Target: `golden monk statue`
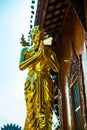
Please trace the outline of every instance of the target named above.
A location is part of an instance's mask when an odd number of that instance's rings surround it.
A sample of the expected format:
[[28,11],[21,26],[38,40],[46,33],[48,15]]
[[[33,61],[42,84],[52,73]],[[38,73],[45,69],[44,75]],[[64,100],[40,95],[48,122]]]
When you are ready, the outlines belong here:
[[[25,92],[25,97],[27,110],[27,114],[24,130],[52,130],[52,118],[53,112],[52,114],[53,108],[54,96],[53,92],[54,88],[54,84],[52,79],[51,77],[50,70],[51,68],[54,72],[58,72],[59,70],[59,66],[54,52],[50,49],[44,49],[44,41],[43,43],[44,38],[44,34],[43,29],[40,29],[39,26],[35,26],[32,30],[30,37],[33,42],[33,45],[29,46],[25,46],[22,50],[20,59],[20,63],[19,66],[20,70],[24,70],[28,68],[29,70],[25,84],[25,88],[24,86]],[[26,45],[25,41],[23,38],[24,45]]]

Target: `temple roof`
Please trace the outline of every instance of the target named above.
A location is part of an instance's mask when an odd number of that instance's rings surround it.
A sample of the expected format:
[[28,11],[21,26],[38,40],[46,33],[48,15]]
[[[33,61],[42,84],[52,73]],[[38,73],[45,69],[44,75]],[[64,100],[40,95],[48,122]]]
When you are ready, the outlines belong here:
[[70,0],[71,3],[74,9],[82,23],[85,30],[87,31],[86,23],[85,14],[85,3],[86,5],[85,0]]
[[36,16],[35,21],[35,25],[39,25],[44,28],[44,31],[48,34],[50,35],[48,36],[52,36],[54,37],[56,33],[60,31],[62,26],[63,26],[64,21],[68,7],[69,7],[69,3],[68,0],[44,0],[40,1],[40,0],[38,2]]
[[61,30],[61,28],[63,28],[64,23],[68,13],[69,8],[72,4],[72,8],[73,7],[75,11],[82,23],[84,28],[86,29],[85,19],[84,10],[84,4],[83,0],[79,0],[81,1],[77,0],[78,1],[73,0],[38,0],[37,8],[36,13],[35,21],[34,23],[35,25],[39,25],[44,28],[44,31],[50,36],[55,37],[56,33],[60,32]]

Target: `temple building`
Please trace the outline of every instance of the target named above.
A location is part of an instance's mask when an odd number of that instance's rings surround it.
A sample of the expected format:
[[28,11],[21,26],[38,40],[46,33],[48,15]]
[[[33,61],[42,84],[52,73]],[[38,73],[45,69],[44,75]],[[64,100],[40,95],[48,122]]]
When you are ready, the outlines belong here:
[[[57,56],[59,63],[60,67],[60,71],[57,78],[57,82],[56,85],[57,87],[55,91],[56,103],[58,103],[58,108],[57,106],[58,112],[57,112],[59,119],[59,123],[60,125],[55,129],[58,130],[87,130],[87,0],[38,0],[37,5],[36,13],[34,23],[34,25],[40,25],[41,28],[44,28],[45,34],[43,35],[53,38],[52,45],[50,45],[51,47],[55,52]],[[33,7],[35,2],[36,1],[32,0],[32,10],[33,12]],[[31,16],[31,17],[32,19],[34,11]],[[30,25],[31,27],[32,29],[32,25]]]

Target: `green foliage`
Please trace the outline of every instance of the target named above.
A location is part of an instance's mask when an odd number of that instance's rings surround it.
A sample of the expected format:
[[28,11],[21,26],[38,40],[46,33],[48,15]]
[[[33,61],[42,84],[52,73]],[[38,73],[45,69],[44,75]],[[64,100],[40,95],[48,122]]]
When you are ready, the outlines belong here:
[[3,130],[22,130],[20,126],[19,128],[19,126],[14,124],[14,126],[11,122],[11,124],[4,125],[4,127],[0,129]]

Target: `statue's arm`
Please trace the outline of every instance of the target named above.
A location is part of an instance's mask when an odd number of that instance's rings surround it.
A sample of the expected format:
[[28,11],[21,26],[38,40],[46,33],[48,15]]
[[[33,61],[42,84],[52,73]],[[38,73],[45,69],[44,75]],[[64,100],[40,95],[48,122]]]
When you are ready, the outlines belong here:
[[53,51],[50,56],[46,55],[46,57],[48,60],[50,64],[50,65],[54,72],[59,72],[59,68],[60,69],[58,61],[55,53]]
[[23,50],[21,52],[20,60],[19,65],[19,69],[22,70],[23,70],[29,67],[29,65],[33,63],[33,61],[39,59],[41,55],[43,49],[42,48],[42,44],[40,44],[40,46],[37,52],[35,52],[35,54],[31,57],[29,57],[29,58],[25,60],[25,54],[27,50],[27,48],[23,48]]

